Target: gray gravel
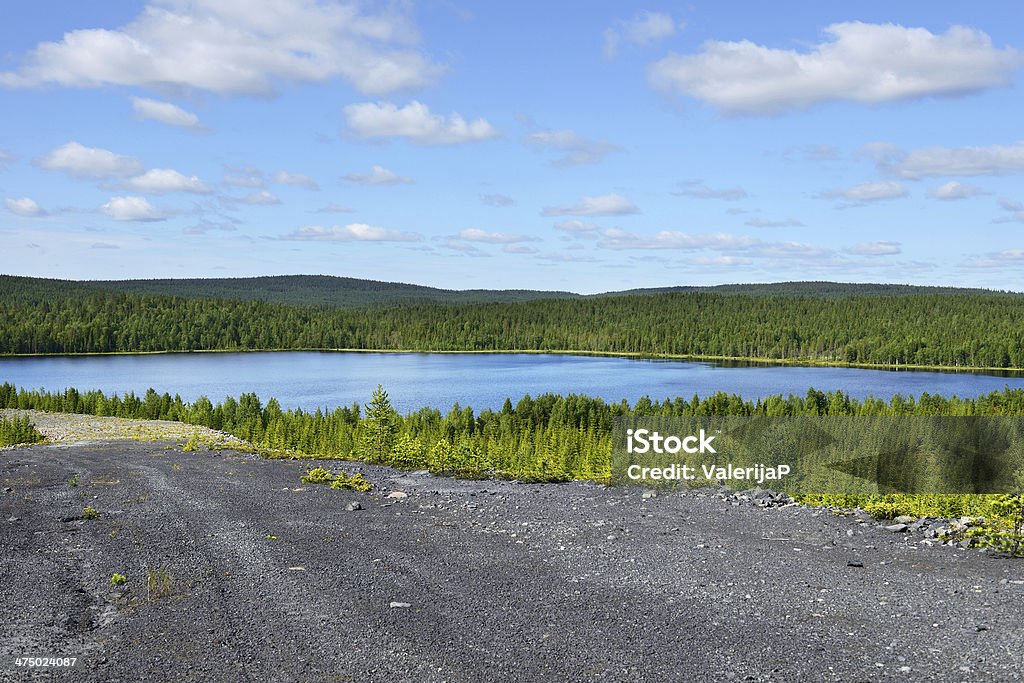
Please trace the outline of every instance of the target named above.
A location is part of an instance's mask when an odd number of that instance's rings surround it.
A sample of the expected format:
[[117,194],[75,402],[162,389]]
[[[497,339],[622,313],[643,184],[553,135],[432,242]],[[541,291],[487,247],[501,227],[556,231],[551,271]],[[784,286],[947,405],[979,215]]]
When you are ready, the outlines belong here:
[[[469,681],[494,680],[723,681],[1007,681],[1024,679],[1024,563],[948,546],[925,544],[921,534],[893,532],[825,511],[793,506],[763,508],[706,490],[642,498],[642,491],[579,483],[537,486],[503,482],[467,482],[335,461],[267,461],[235,452],[182,452],[163,443],[109,441],[66,447],[45,445],[0,452],[0,680],[54,677],[80,681]],[[362,473],[377,486],[370,494],[299,484],[300,474],[315,464]],[[16,656],[79,656],[74,671],[40,673],[12,667]],[[147,569],[167,571],[173,580],[169,596],[147,596]],[[111,586],[114,572],[127,576],[126,588]],[[99,519],[81,519],[86,505],[99,511]]]

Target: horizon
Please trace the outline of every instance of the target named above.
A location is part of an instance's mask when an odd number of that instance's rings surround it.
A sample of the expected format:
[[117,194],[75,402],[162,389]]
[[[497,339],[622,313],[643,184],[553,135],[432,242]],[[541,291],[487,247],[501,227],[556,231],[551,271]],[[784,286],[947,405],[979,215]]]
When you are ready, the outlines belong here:
[[344,279],[370,283],[418,287],[443,291],[461,292],[472,291],[495,292],[509,291],[542,292],[558,294],[569,294],[586,297],[655,290],[686,289],[710,289],[728,287],[750,287],[800,284],[878,287],[908,287],[928,289],[946,289],[1004,294],[1024,294],[1024,290],[1003,289],[949,285],[911,284],[878,281],[874,282],[852,282],[833,280],[788,280],[753,282],[725,282],[702,285],[680,284],[622,289],[613,289],[589,291],[535,289],[514,287],[500,288],[481,286],[462,288],[449,288],[422,282],[371,279],[321,273],[292,273],[271,275],[191,277],[97,278],[85,278],[75,279],[0,273],[0,277],[24,277],[63,282],[82,283],[168,281],[175,282],[193,282],[199,280],[210,280],[215,281],[278,278],[299,278],[303,277]]
[[1024,138],[1015,114],[1024,107],[1017,81],[1024,63],[1020,7],[1008,1],[972,6],[873,2],[836,6],[721,3],[611,3],[478,7],[434,0],[399,5],[303,0],[248,6],[200,0],[136,0],[86,5],[70,0],[47,0],[11,11],[1,29],[0,94],[9,121],[0,138],[0,271],[23,276],[80,280],[239,278],[311,273],[450,289],[546,290],[588,294],[668,287],[823,282],[1024,291],[1024,192]]

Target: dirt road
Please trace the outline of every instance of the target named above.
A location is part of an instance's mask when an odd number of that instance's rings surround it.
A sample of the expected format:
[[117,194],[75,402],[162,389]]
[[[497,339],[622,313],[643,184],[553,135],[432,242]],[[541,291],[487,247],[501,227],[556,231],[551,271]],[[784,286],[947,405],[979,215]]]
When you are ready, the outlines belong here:
[[[467,482],[334,461],[327,467],[361,471],[377,486],[371,493],[352,493],[298,482],[310,462],[265,460],[235,452],[184,452],[172,442],[109,441],[69,446],[45,445],[0,452],[0,681],[50,677],[80,681],[420,681],[665,680],[718,681],[1019,680],[1024,677],[1024,562],[994,558],[976,551],[924,545],[920,536],[893,533],[824,511],[797,506],[766,509],[730,502],[711,490],[643,498],[640,491],[578,483],[540,486],[501,482]],[[18,657],[78,657],[73,670],[16,667]],[[115,572],[126,577],[124,587],[111,585]],[[99,518],[83,519],[84,507],[96,509]],[[147,592],[149,574],[161,585]]]

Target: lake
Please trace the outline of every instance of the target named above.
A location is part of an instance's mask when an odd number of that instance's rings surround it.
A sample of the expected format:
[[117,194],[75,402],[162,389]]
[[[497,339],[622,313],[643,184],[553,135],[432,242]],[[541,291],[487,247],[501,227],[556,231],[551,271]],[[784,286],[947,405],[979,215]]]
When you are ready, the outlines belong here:
[[255,392],[264,400],[275,396],[283,407],[309,409],[367,403],[377,383],[385,386],[396,408],[404,413],[427,405],[447,411],[456,402],[465,407],[499,409],[507,396],[515,402],[525,394],[575,393],[601,397],[608,401],[635,400],[646,394],[655,400],[723,391],[751,399],[776,394],[804,395],[810,386],[822,391],[841,390],[856,398],[928,393],[971,397],[1007,387],[1024,388],[1024,377],[945,372],[872,370],[855,368],[767,366],[728,366],[716,363],[587,356],[519,354],[298,352],[250,352],[0,358],[0,380],[26,388],[56,391],[71,387],[141,395],[148,387],[191,401],[204,394],[215,402],[245,392]]

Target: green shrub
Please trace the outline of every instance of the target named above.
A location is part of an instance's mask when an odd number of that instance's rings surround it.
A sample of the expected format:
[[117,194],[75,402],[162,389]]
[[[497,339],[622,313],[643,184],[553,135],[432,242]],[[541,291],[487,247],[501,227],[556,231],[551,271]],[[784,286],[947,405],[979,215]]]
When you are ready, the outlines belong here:
[[83,507],[82,516],[83,520],[95,520],[99,518],[100,514],[94,507],[90,506]]
[[333,480],[333,476],[330,471],[321,466],[315,468],[307,471],[305,475],[301,477],[300,481],[303,483],[324,484],[330,484]]
[[356,473],[350,476],[341,471],[330,485],[332,489],[340,489],[361,491],[365,492],[372,489],[372,483],[365,479],[361,473]]
[[20,418],[12,418],[0,417],[0,447],[15,445],[39,443],[45,441],[45,437],[38,432],[27,416]]
[[76,472],[72,477],[69,482],[69,486],[73,488],[78,486],[79,476]]
[[124,585],[128,581],[124,575],[115,572],[111,577],[110,582],[112,586],[117,587]]

